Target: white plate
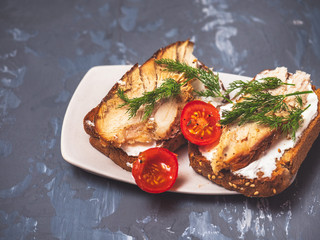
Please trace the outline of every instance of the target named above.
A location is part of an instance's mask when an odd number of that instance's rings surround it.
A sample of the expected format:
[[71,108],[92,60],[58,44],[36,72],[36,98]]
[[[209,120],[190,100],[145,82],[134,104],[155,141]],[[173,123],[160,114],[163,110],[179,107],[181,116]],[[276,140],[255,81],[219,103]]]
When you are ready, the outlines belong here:
[[[123,74],[132,67],[128,65],[114,66],[99,66],[91,68],[81,81],[71,99],[66,112],[63,123],[61,137],[61,150],[63,158],[69,163],[92,173],[102,176],[133,184],[136,184],[130,172],[124,170],[117,165],[111,160],[91,146],[89,142],[89,137],[85,132],[83,128],[83,119],[90,110],[99,104],[102,99],[116,82],[121,78]],[[213,183],[196,173],[189,165],[186,146],[178,152],[179,168],[179,173],[175,184],[171,190],[173,192],[193,194],[204,194],[208,195],[229,194],[236,194],[236,192],[227,190]],[[228,82],[241,79],[246,80],[251,78],[231,74],[219,73],[220,79],[225,82]]]

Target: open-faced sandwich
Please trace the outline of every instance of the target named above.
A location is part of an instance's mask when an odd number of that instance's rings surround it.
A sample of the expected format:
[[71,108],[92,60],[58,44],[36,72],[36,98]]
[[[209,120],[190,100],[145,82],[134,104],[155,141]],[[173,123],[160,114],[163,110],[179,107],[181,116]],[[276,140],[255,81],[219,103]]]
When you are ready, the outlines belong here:
[[[193,55],[193,43],[189,41],[183,42],[177,42],[159,50],[148,60],[140,66],[136,64],[116,83],[99,105],[91,110],[84,118],[84,129],[90,136],[90,142],[93,146],[106,155],[121,167],[131,172],[132,167],[132,163],[136,160],[140,152],[153,147],[163,147],[173,151],[186,143],[186,141],[180,131],[180,118],[181,112],[185,104],[193,98],[191,85],[188,81],[180,87],[186,80],[184,73],[164,71],[164,67],[155,62],[160,59],[169,59],[190,65],[196,68],[202,66]],[[146,94],[150,92],[154,94]]]
[[237,191],[247,196],[267,197],[280,193],[290,185],[294,179],[300,166],[318,135],[320,128],[319,101],[320,91],[312,87],[309,74],[299,71],[294,74],[288,73],[287,68],[281,67],[274,70],[266,70],[257,75],[251,82],[236,81],[230,85],[227,94],[236,89],[239,91],[236,98],[226,104],[222,102],[212,101],[220,112],[221,118],[219,122],[222,127],[220,139],[211,145],[199,146],[189,142],[189,154],[190,164],[195,171],[212,181],[228,189]]
[[[174,151],[183,145],[187,143],[180,130],[180,117],[182,109],[187,102],[193,99],[193,89],[189,79],[182,73],[176,71],[172,72],[166,71],[162,65],[156,62],[162,59],[168,59],[179,62],[196,69],[205,68],[193,55],[193,43],[188,40],[181,42],[176,42],[155,52],[150,59],[140,66],[136,64],[116,83],[99,105],[92,109],[85,117],[83,122],[85,131],[90,135],[90,144],[107,156],[122,168],[128,171],[132,171],[133,163],[138,163],[137,159],[140,153],[148,149],[155,149],[147,152],[149,157],[155,152],[160,151],[165,154],[163,149]],[[174,163],[178,165],[176,161],[176,156],[171,154]],[[174,183],[175,177],[171,180],[170,187]],[[159,190],[166,190],[168,186]]]
[[319,98],[320,92],[311,85],[310,75],[300,71],[290,74],[285,67],[262,71],[251,82],[235,81],[231,83],[222,83],[218,75],[195,58],[193,54],[193,43],[189,41],[175,43],[159,50],[141,66],[135,65],[116,83],[99,105],[91,110],[84,118],[84,129],[90,136],[90,143],[124,169],[132,172],[137,183],[143,190],[156,193],[170,189],[177,175],[177,156],[171,152],[185,144],[187,138],[190,164],[195,171],[212,181],[228,189],[237,191],[247,196],[265,197],[280,193],[292,183],[299,168],[320,131]]

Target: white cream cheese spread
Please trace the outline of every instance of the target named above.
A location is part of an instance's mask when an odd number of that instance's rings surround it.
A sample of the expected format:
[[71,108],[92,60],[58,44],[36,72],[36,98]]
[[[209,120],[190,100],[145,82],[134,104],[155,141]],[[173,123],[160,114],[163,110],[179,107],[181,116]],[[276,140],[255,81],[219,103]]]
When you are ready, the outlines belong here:
[[118,84],[122,86],[125,86],[126,84],[126,82],[121,80],[118,80]]
[[86,120],[86,124],[88,124],[90,126],[94,127],[95,125],[92,121],[88,120]]
[[131,168],[133,168],[133,163],[127,162],[126,165]]
[[251,163],[247,166],[234,172],[234,174],[243,176],[249,179],[253,179],[257,177],[257,172],[262,172],[265,174],[261,177],[271,177],[272,173],[276,168],[276,161],[281,158],[285,151],[289,149],[294,147],[299,140],[304,130],[308,127],[310,123],[317,115],[318,99],[316,93],[311,93],[313,94],[308,94],[307,100],[307,104],[311,104],[309,108],[302,114],[303,122],[302,124],[296,133],[296,142],[291,139],[287,139],[286,136],[281,136],[278,140],[273,143],[263,156],[262,156],[257,160]]
[[138,156],[140,152],[142,152],[150,148],[156,147],[156,142],[154,141],[150,143],[143,143],[129,144],[125,144],[121,146],[121,149],[125,152],[130,156]]

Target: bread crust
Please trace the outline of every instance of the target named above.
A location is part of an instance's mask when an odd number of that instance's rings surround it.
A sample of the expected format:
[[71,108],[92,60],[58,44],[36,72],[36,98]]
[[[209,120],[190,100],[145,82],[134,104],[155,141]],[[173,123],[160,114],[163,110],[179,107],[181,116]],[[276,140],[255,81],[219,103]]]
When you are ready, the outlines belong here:
[[320,129],[320,89],[315,90],[315,86],[313,88],[318,98],[318,115],[311,121],[309,125],[304,131],[294,148],[292,148],[286,151],[278,162],[276,168],[273,172],[271,178],[267,177],[261,178],[250,179],[234,174],[228,170],[222,170],[215,174],[212,172],[211,162],[204,157],[200,152],[197,146],[191,143],[188,146],[188,150],[190,165],[196,172],[207,178],[211,181],[227,189],[238,192],[246,196],[253,197],[269,197],[278,194],[288,188],[294,180],[299,168],[306,157],[312,145],[319,135]]

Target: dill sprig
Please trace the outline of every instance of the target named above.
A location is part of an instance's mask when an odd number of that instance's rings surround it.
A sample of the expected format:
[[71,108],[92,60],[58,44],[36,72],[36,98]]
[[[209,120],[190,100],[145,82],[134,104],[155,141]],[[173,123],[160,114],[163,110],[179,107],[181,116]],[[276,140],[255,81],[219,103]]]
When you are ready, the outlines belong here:
[[281,130],[286,134],[291,134],[292,139],[295,141],[296,137],[296,133],[299,128],[301,120],[302,120],[302,113],[311,106],[309,105],[303,109],[299,108],[294,109],[289,111],[289,115],[282,121],[286,123],[282,125]]
[[[292,93],[279,95],[273,95],[267,92],[261,92],[254,92],[248,96],[244,96],[242,100],[236,103],[230,111],[224,111],[222,114],[222,118],[219,122],[223,125],[227,125],[236,121],[240,125],[250,122],[256,122],[260,124],[265,124],[269,126],[274,129],[280,129],[282,133],[290,134],[293,140],[295,140],[295,134],[297,130],[302,119],[301,115],[309,106],[303,109],[298,107],[290,109],[288,105],[284,101],[285,98],[291,96],[296,96],[300,107],[302,104],[300,95],[305,94],[312,93],[312,91],[297,91]],[[283,116],[279,115],[282,111],[286,111],[288,113]]]
[[191,80],[193,79],[197,79],[204,84],[204,85],[206,89],[205,91],[195,91],[199,96],[208,97],[221,97],[231,103],[232,101],[226,96],[222,93],[220,86],[219,80],[219,76],[218,74],[214,74],[210,69],[199,68],[195,68],[188,65],[184,63],[179,62],[178,60],[168,59],[159,59],[161,60],[156,60],[156,63],[165,66],[165,71],[183,73],[185,78],[186,78],[186,82]]
[[250,94],[261,91],[269,90],[271,89],[275,89],[282,85],[291,85],[293,86],[295,84],[286,83],[281,81],[281,79],[274,77],[265,77],[267,78],[263,78],[258,81],[257,80],[251,81],[246,81],[238,80],[230,83],[230,84],[227,90],[226,89],[226,94],[229,94],[235,90],[240,89],[237,93],[236,96]]
[[219,77],[218,75],[214,74],[211,70],[207,69],[194,68],[184,63],[182,63],[176,60],[168,59],[162,59],[154,61],[158,64],[165,66],[164,71],[174,72],[179,73],[183,73],[185,80],[180,83],[176,82],[173,78],[166,79],[162,85],[152,91],[144,93],[141,97],[129,99],[123,90],[119,88],[117,93],[120,98],[125,102],[118,107],[128,106],[128,110],[129,118],[136,116],[137,112],[141,106],[145,105],[143,120],[147,119],[151,115],[157,101],[166,98],[173,97],[181,93],[181,87],[189,81],[193,79],[198,79],[205,85],[206,89],[204,92],[196,92],[202,96],[221,97],[225,99],[230,102],[233,102],[223,95],[220,90]]
[[119,88],[117,93],[120,99],[121,99],[125,102],[118,106],[120,108],[124,106],[128,106],[127,114],[129,114],[129,118],[136,116],[137,112],[141,106],[145,106],[144,112],[142,120],[146,120],[152,113],[154,109],[155,105],[158,100],[166,98],[173,97],[181,93],[181,84],[177,82],[172,78],[168,78],[159,86],[161,87],[156,88],[152,91],[143,93],[144,94],[140,97],[129,99],[123,90]]
[[[199,73],[200,73],[199,69],[195,68],[190,66],[185,63],[182,63],[177,60],[169,59],[158,59],[160,60],[155,60],[155,61],[157,64],[165,66],[165,71],[174,72],[183,73],[186,79],[185,83],[186,82],[198,77]],[[205,70],[201,70],[201,72],[203,71]]]
[[[223,125],[227,125],[237,121],[239,125],[251,122],[255,122],[267,125],[274,129],[278,129],[282,132],[288,134],[295,140],[295,135],[302,120],[302,114],[310,105],[302,109],[303,105],[300,95],[305,94],[312,93],[312,91],[299,91],[287,94],[279,95],[273,95],[267,91],[285,85],[295,85],[288,83],[282,82],[279,78],[273,77],[264,78],[258,81],[250,81],[246,82],[241,80],[235,81],[231,83],[225,93],[221,90],[218,74],[214,74],[210,69],[204,68],[195,68],[176,60],[168,59],[155,60],[156,63],[164,66],[164,71],[183,73],[185,80],[180,83],[171,78],[165,80],[161,86],[149,92],[144,93],[141,97],[129,99],[122,89],[118,89],[118,96],[125,102],[118,107],[128,106],[129,119],[136,116],[137,112],[141,106],[145,105],[143,120],[147,119],[153,112],[156,102],[162,99],[177,96],[181,91],[181,87],[190,80],[197,79],[205,85],[205,91],[195,91],[199,96],[208,97],[223,97],[227,102],[233,103],[229,98],[230,93],[238,89],[236,96],[242,96],[241,100],[234,104],[232,110],[223,112],[220,122]],[[299,107],[290,108],[283,99],[290,96],[296,96]]]

